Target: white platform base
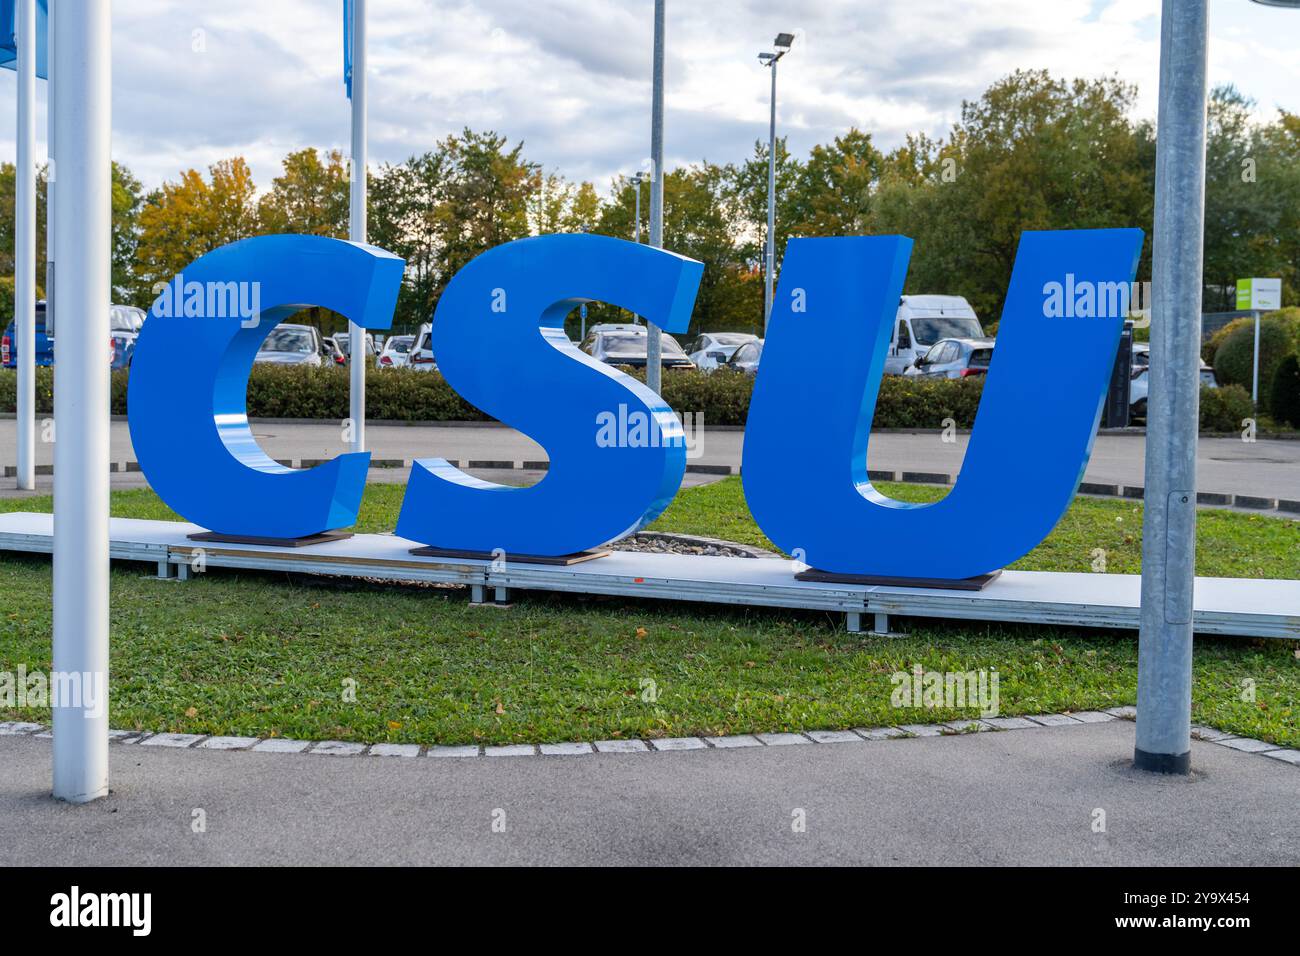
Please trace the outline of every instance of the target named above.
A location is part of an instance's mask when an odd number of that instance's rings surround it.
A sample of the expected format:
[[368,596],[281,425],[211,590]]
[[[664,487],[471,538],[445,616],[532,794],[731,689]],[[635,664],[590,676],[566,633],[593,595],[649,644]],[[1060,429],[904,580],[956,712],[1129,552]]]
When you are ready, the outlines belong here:
[[[1137,630],[1139,622],[1140,577],[1133,575],[1007,571],[981,592],[797,582],[794,563],[782,560],[624,552],[572,566],[544,566],[480,560],[417,557],[408,553],[417,543],[392,535],[359,534],[344,540],[301,548],[197,543],[186,536],[202,529],[188,523],[112,518],[110,529],[110,554],[113,559],[156,563],[160,577],[189,577],[198,551],[204,567],[293,571],[315,574],[468,585],[479,602],[491,594],[499,604],[507,602],[510,589],[570,592],[671,600],[845,612],[851,631],[869,624],[873,633],[890,633],[890,616],[1038,623]],[[1196,578],[1194,623],[1197,633],[1300,639],[1300,580]],[[0,551],[52,552],[53,518],[50,514],[0,513]]]

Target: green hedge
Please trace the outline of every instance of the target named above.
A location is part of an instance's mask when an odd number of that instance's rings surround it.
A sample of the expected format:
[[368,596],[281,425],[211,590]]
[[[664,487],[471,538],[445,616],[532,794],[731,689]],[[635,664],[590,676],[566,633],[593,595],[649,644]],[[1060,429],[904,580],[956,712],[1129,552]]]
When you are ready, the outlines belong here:
[[1201,387],[1200,398],[1200,430],[1210,432],[1235,432],[1243,430],[1243,419],[1256,417],[1254,405],[1247,390],[1238,385],[1227,385],[1217,388]]
[[[341,421],[348,416],[348,378],[347,369],[255,365],[250,376],[247,402],[251,418],[294,418]],[[972,426],[982,393],[983,377],[954,380],[928,380],[886,375],[881,384],[874,423],[875,428],[940,429],[950,417],[960,429]],[[419,372],[402,369],[367,372],[367,417],[372,420],[419,421],[489,421],[488,417],[460,398],[437,372]],[[753,377],[725,370],[711,373],[664,371],[663,394],[669,405],[680,412],[702,413],[705,426],[746,424]],[[1248,393],[1238,386],[1201,390],[1201,429],[1211,431],[1238,431],[1242,419],[1255,415]],[[53,369],[37,368],[37,412],[52,413]],[[111,406],[114,414],[126,414],[127,371],[117,371],[111,375]],[[0,369],[0,411],[15,411],[16,371]],[[643,381],[643,371],[632,374]]]
[[1286,357],[1279,365],[1272,381],[1270,410],[1273,417],[1279,424],[1300,427],[1300,361],[1295,354]]
[[[1272,383],[1277,368],[1288,355],[1295,354],[1300,333],[1300,311],[1292,308],[1269,313],[1260,320],[1259,404],[1261,409],[1270,409]],[[1249,390],[1252,383],[1254,358],[1254,318],[1246,317],[1235,321],[1218,333],[1204,349],[1214,354],[1212,361],[1218,381],[1224,385],[1240,385]]]

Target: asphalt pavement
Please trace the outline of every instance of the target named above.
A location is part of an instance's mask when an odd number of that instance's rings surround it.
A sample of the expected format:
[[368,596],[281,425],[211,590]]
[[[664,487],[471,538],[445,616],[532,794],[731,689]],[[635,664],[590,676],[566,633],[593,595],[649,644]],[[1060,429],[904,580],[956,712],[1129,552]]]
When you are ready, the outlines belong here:
[[465,758],[390,758],[186,750],[119,744],[111,745],[111,795],[77,807],[50,798],[51,741],[30,736],[0,738],[0,866],[43,864],[739,864],[1300,866],[1300,816],[1295,813],[1300,767],[1196,740],[1191,778],[1151,775],[1130,769],[1134,724],[1111,723],[866,742],[657,753]]
[[[518,472],[525,463],[547,460],[545,450],[514,429],[488,424],[441,424],[413,425],[369,424],[366,438],[374,459],[407,460],[424,457],[442,457],[468,465],[470,471],[484,470],[480,465],[507,463]],[[1198,447],[1198,492],[1300,500],[1300,440],[1262,439],[1249,442],[1233,437],[1201,438]],[[947,442],[941,432],[880,432],[872,435],[868,456],[869,470],[955,474],[959,472],[970,435],[957,433]],[[269,456],[296,461],[327,459],[347,450],[342,425],[332,422],[254,422],[254,433]],[[1144,486],[1144,436],[1140,433],[1104,433],[1097,437],[1084,480],[1100,484]],[[689,458],[689,465],[722,466],[738,472],[742,460],[743,429],[703,429],[697,457]],[[118,463],[121,471],[134,457],[126,421],[112,422],[110,460]],[[16,461],[16,421],[0,417],[0,468]],[[144,484],[140,476],[124,473],[114,476],[113,487],[132,487]],[[53,463],[53,445],[37,443],[37,465]],[[404,480],[405,473],[393,468],[387,476],[372,468],[372,480]],[[514,481],[525,484],[537,480],[542,472],[516,476]],[[0,479],[0,494],[8,494],[13,480]],[[48,489],[48,476],[39,476],[43,488]]]

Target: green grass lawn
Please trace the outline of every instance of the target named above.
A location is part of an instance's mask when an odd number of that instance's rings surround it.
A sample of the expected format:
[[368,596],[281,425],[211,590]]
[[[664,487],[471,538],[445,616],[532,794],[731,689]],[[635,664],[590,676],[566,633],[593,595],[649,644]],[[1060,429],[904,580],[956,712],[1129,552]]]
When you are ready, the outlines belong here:
[[[1128,633],[977,623],[912,621],[907,638],[871,638],[845,633],[841,615],[521,593],[511,611],[470,606],[461,589],[383,585],[266,573],[208,572],[187,583],[158,581],[140,566],[115,565],[112,575],[112,724],[140,729],[423,743],[497,743],[841,728],[959,719],[974,711],[893,708],[891,673],[917,666],[939,671],[998,670],[1002,714],[1098,708],[1134,702],[1136,690],[1136,638]],[[1300,663],[1294,642],[1202,638],[1196,642],[1194,716],[1199,721],[1283,744],[1300,745]],[[1199,523],[1199,574],[1300,578],[1300,523],[1261,516],[1202,510]],[[1136,572],[1140,554],[1141,502],[1078,499],[1055,532],[1016,568],[1089,571],[1097,548],[1106,550],[1107,570]],[[50,670],[50,559],[10,554],[0,556],[0,670]],[[738,478],[682,492],[655,527],[768,545],[744,507]],[[368,486],[357,530],[391,530],[403,489],[399,484]],[[150,491],[113,492],[113,514],[132,517],[175,518]],[[943,494],[942,489],[886,485],[888,493],[923,501]],[[0,510],[50,510],[50,498],[0,500]],[[48,712],[0,707],[0,718],[48,721]],[[1243,681],[1254,682],[1255,700],[1242,700]]]

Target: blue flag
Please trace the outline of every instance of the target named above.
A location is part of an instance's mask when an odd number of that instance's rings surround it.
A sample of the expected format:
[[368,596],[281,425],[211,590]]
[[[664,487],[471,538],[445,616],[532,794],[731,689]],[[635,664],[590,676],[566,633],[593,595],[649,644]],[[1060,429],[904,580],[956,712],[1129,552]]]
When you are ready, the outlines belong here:
[[[0,0],[0,67],[12,70],[17,70],[16,14],[17,0]],[[41,79],[48,79],[48,0],[36,0],[36,76]]]
[[[352,98],[352,40],[353,34],[352,23],[354,12],[353,0],[343,0],[344,48],[344,81],[348,99]],[[0,0],[2,2],[12,4],[13,0]]]

